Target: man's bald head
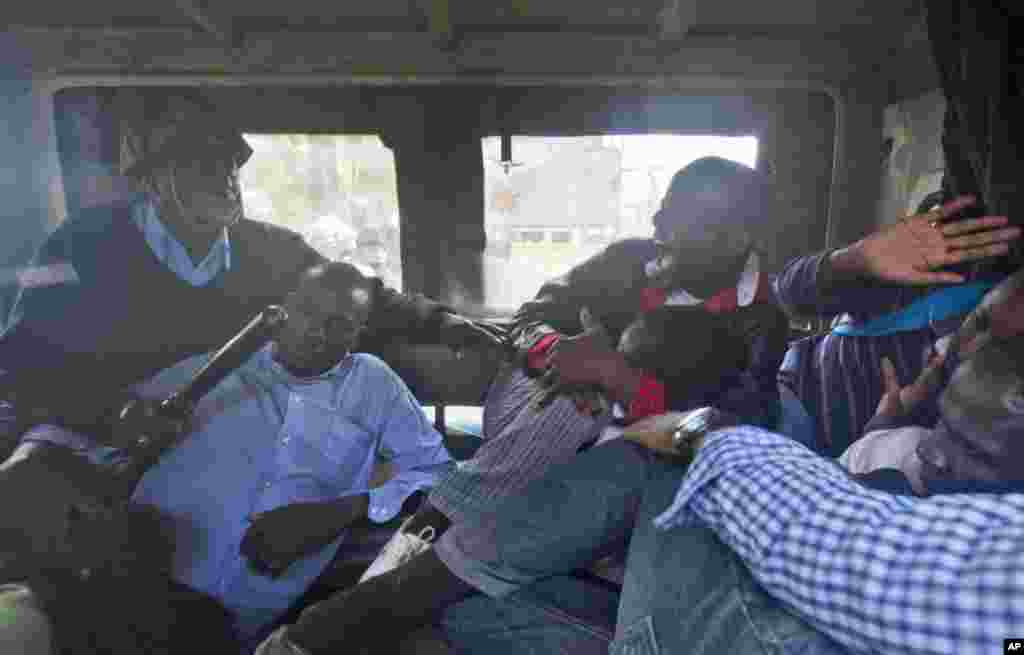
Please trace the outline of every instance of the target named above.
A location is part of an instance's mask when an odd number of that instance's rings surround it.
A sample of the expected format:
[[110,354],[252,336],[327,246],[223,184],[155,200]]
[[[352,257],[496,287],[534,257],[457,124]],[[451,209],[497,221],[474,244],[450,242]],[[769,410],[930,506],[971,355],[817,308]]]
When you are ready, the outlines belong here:
[[1024,479],[1024,338],[1018,336],[1008,339],[992,338],[958,366],[938,402],[942,417],[936,429],[918,446],[918,455],[923,463],[923,478],[994,481]]
[[654,216],[655,238],[661,245],[661,256],[658,262],[655,283],[665,288],[698,289],[707,282],[714,288],[703,290],[714,292],[723,277],[734,277],[742,269],[746,254],[759,240],[758,235],[767,228],[766,215],[770,208],[770,186],[762,173],[736,162],[717,157],[705,157],[691,163],[676,173],[664,198],[661,208]]
[[288,313],[288,320],[277,340],[277,360],[298,375],[303,376],[316,375],[334,366],[350,352],[368,321],[373,307],[375,283],[348,263],[332,262],[316,266],[303,273],[297,288],[286,298],[285,307]]

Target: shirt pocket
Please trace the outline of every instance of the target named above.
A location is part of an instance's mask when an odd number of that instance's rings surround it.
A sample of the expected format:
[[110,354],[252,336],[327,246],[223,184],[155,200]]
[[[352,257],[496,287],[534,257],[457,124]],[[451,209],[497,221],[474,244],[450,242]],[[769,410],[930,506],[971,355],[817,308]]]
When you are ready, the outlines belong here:
[[361,478],[368,474],[375,455],[376,437],[368,427],[344,415],[337,409],[307,403],[300,420],[287,421],[282,431],[281,472],[282,478],[312,478],[322,485],[340,492],[347,491],[360,484]]

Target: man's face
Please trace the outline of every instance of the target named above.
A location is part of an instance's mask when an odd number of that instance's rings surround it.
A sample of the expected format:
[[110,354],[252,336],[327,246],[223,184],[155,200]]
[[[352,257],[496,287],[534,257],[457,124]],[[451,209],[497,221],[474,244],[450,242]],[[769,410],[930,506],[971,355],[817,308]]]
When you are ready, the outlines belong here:
[[918,447],[918,454],[923,463],[922,472],[925,478],[990,481],[1024,479],[1024,380],[1012,357],[1005,351],[1005,342],[990,341],[957,368],[939,402],[941,417],[938,426]]
[[193,232],[201,234],[214,234],[236,222],[242,215],[242,198],[238,180],[239,166],[227,140],[215,137],[211,137],[189,147],[184,145],[171,160],[154,174],[157,191],[164,203],[169,202],[178,209],[183,227]]
[[684,286],[690,281],[718,273],[733,266],[736,259],[746,253],[752,242],[745,229],[740,226],[737,214],[740,200],[735,192],[722,185],[715,188],[708,188],[698,192],[667,194],[654,218],[654,238],[659,244],[658,274],[654,278],[659,285],[667,288]]
[[957,334],[959,356],[962,360],[969,359],[994,337],[1004,339],[1024,334],[1024,271],[1020,271],[1009,277],[986,295],[982,302],[968,315]]
[[354,345],[360,331],[368,320],[371,304],[368,288],[359,286],[343,290],[329,288],[317,279],[307,279],[298,289],[286,298],[285,307],[288,313],[288,320],[277,340],[277,360],[291,371],[301,376],[316,375],[329,369],[346,356]]

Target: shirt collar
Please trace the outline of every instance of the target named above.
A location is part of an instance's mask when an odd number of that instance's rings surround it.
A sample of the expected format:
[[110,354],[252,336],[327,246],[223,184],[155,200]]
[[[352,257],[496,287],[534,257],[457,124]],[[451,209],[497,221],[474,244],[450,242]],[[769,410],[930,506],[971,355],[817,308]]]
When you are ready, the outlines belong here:
[[231,269],[231,251],[227,228],[223,229],[221,236],[214,241],[208,254],[197,265],[193,262],[186,249],[170,232],[159,218],[155,203],[151,199],[145,198],[132,205],[132,220],[142,233],[148,245],[158,260],[185,282],[194,287],[206,286],[221,273]]
[[262,368],[270,373],[276,379],[286,384],[290,387],[315,384],[335,379],[351,366],[352,358],[351,354],[345,357],[334,366],[320,374],[310,377],[299,377],[288,371],[283,365],[276,361],[275,356],[277,347],[275,342],[271,342],[260,352],[260,363]]

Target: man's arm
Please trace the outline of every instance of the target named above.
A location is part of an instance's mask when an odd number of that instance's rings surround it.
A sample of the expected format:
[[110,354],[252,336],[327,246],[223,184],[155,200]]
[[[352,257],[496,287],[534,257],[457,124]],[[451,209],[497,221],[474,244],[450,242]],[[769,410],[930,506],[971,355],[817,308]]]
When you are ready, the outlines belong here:
[[817,317],[824,318],[846,313],[861,315],[883,313],[895,305],[902,303],[907,293],[906,288],[891,284],[883,284],[861,272],[852,264],[844,265],[840,251],[827,251],[819,254],[800,257],[789,262],[775,279],[773,287],[781,305],[794,317]]
[[366,327],[365,336],[360,340],[359,351],[383,355],[396,341],[421,345],[446,345],[456,350],[478,346],[495,346],[500,344],[503,329],[491,323],[469,319],[458,314],[454,309],[420,294],[404,294],[386,286],[379,279],[373,278],[374,296],[373,309]]
[[791,262],[776,281],[776,292],[786,309],[797,316],[830,316],[844,313],[869,315],[887,312],[904,301],[907,287],[962,283],[963,275],[947,270],[950,266],[1002,255],[1008,251],[1009,244],[1020,237],[1020,229],[1008,226],[1005,215],[959,220],[960,212],[974,204],[974,197],[961,196],[930,212],[902,218],[848,246]]
[[[608,298],[618,298],[640,292],[637,283],[645,279],[644,266],[657,255],[654,245],[650,239],[627,239],[612,244],[599,253],[572,268],[567,273],[544,284],[536,295],[535,299],[524,304],[517,314],[517,324],[545,323],[562,334],[577,334],[583,329],[579,321],[580,310],[586,306],[594,310],[607,306]],[[637,306],[622,308],[629,314],[635,313]]]
[[383,406],[380,455],[393,466],[396,476],[382,485],[369,491],[368,517],[374,522],[383,523],[390,520],[399,513],[404,502],[415,492],[433,487],[441,474],[449,470],[452,465],[452,459],[443,444],[442,437],[432,426],[410,391],[398,376],[388,369],[379,372],[389,379],[392,394]]
[[858,485],[835,463],[820,457],[786,437],[750,427],[738,427],[713,433],[705,442],[684,479],[672,506],[655,521],[665,529],[699,520],[711,527],[743,560],[766,591],[823,632],[857,653],[988,653],[999,650],[1003,638],[1024,631],[1024,503],[1024,495],[956,495],[920,499],[875,492]]

